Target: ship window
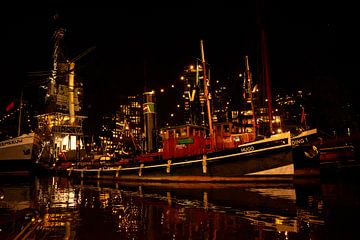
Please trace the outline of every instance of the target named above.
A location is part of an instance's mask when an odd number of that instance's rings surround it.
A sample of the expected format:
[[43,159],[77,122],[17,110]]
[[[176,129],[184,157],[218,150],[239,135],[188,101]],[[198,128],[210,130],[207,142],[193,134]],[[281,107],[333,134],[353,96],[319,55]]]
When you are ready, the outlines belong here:
[[162,131],[161,136],[163,139],[168,139],[168,131]]
[[224,125],[224,132],[228,133],[230,130],[229,125]]
[[180,129],[180,136],[182,137],[186,137],[187,135],[187,129],[188,128],[184,127]]
[[174,131],[173,130],[169,130],[169,138],[174,138]]
[[180,132],[181,129],[176,129],[176,138],[179,138],[181,133],[181,130]]
[[221,134],[221,125],[217,125],[219,126],[216,126],[216,130],[217,134]]
[[231,129],[231,133],[235,134],[239,133],[238,127],[234,127]]

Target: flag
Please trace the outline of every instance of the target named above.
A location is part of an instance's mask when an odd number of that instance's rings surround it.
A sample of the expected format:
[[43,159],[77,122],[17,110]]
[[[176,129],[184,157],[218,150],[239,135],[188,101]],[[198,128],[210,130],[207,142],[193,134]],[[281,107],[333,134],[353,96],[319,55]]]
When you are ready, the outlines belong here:
[[14,101],[12,101],[8,106],[7,104],[6,111],[10,111],[14,106]]
[[304,107],[302,107],[301,118],[301,124],[305,123],[305,116]]

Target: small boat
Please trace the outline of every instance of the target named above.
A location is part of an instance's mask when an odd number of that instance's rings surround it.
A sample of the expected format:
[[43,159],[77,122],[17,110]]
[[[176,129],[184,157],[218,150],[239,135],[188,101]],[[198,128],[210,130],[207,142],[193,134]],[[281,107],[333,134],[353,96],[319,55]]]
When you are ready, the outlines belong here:
[[34,133],[28,133],[30,134],[25,134],[0,142],[0,174],[28,174],[31,170],[34,164],[34,160],[38,151],[39,147],[39,137]]
[[357,154],[357,146],[349,143],[339,143],[337,144],[328,146],[320,148],[320,153],[319,157],[321,176],[324,179],[333,179],[338,177],[342,179],[350,178],[354,176],[358,176],[359,169],[360,167],[360,163]]
[[308,141],[310,142],[305,142],[294,147],[294,158],[295,176],[315,176],[326,175],[326,173],[340,170],[341,168],[345,168],[359,165],[356,159],[356,153],[354,145],[346,143],[329,141],[329,143],[324,143],[313,141]]
[[21,128],[22,110],[23,106],[22,101],[22,97],[23,93],[21,92],[20,102],[19,107],[19,113],[17,135],[16,137],[12,137],[2,141],[0,141],[0,175],[28,175],[34,166],[34,159],[36,158],[40,148],[40,138],[37,134],[33,132],[27,133],[22,133]]
[[352,145],[340,145],[342,146],[337,146],[320,148],[320,164],[329,164],[341,160],[339,161],[353,160],[355,157],[355,147]]
[[354,145],[350,144],[339,144],[337,145],[320,148],[319,162],[320,162],[321,175],[325,177],[328,176],[333,176],[339,174],[350,174],[352,172],[356,173],[360,167],[360,163],[357,159]]

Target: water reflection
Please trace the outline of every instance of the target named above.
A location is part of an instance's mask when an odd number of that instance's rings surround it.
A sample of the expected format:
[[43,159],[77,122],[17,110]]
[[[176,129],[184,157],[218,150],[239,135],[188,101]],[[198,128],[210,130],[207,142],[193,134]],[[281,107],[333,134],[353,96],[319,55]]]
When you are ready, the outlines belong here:
[[283,184],[161,184],[128,184],[97,182],[73,182],[65,178],[52,177],[28,179],[22,182],[14,181],[0,184],[1,193],[0,204],[0,239],[66,239],[257,239],[328,239],[335,237],[351,239],[356,224],[347,223],[354,217],[358,217],[360,206],[358,186],[351,183],[345,184],[341,183]]
[[72,187],[67,180],[53,177],[42,179],[37,178],[33,179],[24,179],[21,181],[6,181],[12,183],[0,184],[4,196],[0,203],[2,221],[0,223],[1,227],[0,236],[1,239],[68,239],[75,234],[76,224],[79,219],[79,215],[76,196],[77,192]]

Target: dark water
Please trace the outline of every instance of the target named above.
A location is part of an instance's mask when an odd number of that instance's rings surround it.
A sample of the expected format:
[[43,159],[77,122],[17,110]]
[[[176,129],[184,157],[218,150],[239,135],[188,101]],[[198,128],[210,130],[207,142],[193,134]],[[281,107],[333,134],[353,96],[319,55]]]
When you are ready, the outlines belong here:
[[303,240],[330,239],[359,239],[358,235],[360,210],[360,186],[354,181],[359,179],[355,174],[350,177],[329,177],[325,179],[298,180],[290,184],[146,184],[135,183],[128,185],[110,182],[77,182],[64,178],[55,177],[9,178],[0,180],[0,239],[161,239],[299,239]]

